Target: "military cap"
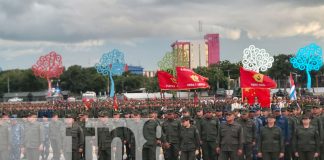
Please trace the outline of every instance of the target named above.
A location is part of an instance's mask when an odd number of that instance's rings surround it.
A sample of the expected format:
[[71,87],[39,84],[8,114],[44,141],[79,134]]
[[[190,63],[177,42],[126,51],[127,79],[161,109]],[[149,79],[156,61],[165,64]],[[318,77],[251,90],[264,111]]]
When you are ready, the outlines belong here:
[[251,113],[255,113],[255,110],[254,109],[250,109],[249,112]]
[[[37,112],[31,111],[29,112],[28,112],[27,116],[29,117],[30,116],[37,115]],[[3,115],[5,115],[4,113]]]
[[134,115],[139,115],[141,113],[137,110],[135,110],[131,113]]
[[314,105],[314,106],[311,107],[313,108],[320,108],[322,107],[318,105]]
[[66,113],[65,118],[76,118],[76,116],[72,114],[67,114]]
[[303,114],[301,118],[302,119],[310,119],[310,116],[307,114]]
[[280,112],[282,110],[278,107],[277,107],[273,110],[276,112]]
[[286,112],[287,110],[287,108],[283,107],[285,108],[281,108],[281,112]]
[[197,107],[199,108],[196,108],[196,112],[199,112],[203,110],[201,107]]
[[100,117],[110,116],[109,115],[107,111],[106,111],[100,111],[98,115]]
[[218,112],[222,112],[223,111],[219,108],[215,108],[217,109],[214,111]]
[[270,108],[262,108],[261,112],[262,111],[270,111]]
[[189,116],[183,116],[181,119],[181,121],[186,121],[191,119],[191,117]]
[[116,110],[114,110],[113,113],[113,115],[121,114],[120,111]]
[[273,114],[269,114],[267,118],[274,118],[275,120],[276,116]]
[[157,111],[155,110],[151,110],[150,109],[149,114],[157,113]]
[[205,107],[205,112],[212,112],[212,108],[208,107],[206,109]]
[[143,109],[141,112],[142,115],[148,115],[148,110],[147,109]]
[[246,109],[242,109],[241,112],[241,114],[248,114],[249,112],[250,111]]
[[183,108],[185,109],[182,109],[181,113],[182,111],[182,113],[189,112],[189,110],[187,108]]
[[168,114],[170,114],[174,113],[174,110],[173,109],[170,109],[166,110],[167,115]]
[[238,108],[236,108],[232,111],[236,112],[240,112],[240,109]]
[[262,109],[259,107],[255,107],[254,110],[256,111],[260,111]]
[[233,111],[229,111],[225,114],[228,115],[234,115],[234,112]]

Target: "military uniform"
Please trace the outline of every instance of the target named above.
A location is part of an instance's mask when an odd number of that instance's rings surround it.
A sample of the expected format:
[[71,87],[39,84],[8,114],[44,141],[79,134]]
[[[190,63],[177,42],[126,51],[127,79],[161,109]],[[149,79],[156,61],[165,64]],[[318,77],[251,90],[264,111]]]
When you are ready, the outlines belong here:
[[156,121],[158,120],[151,119],[144,123],[144,129],[142,130],[146,131],[143,133],[145,138],[147,142],[143,145],[143,149],[142,151],[143,155],[142,156],[143,160],[155,160],[156,158],[156,153],[157,141],[159,140],[156,136],[156,129],[159,125],[160,124]]
[[279,158],[279,153],[284,153],[284,140],[283,136],[281,132],[282,132],[280,128],[276,126],[270,127],[266,126],[262,128],[261,129],[258,145],[258,150],[259,154],[261,152],[264,160],[278,160]]
[[84,137],[85,135],[84,140],[85,140],[84,149],[83,149],[84,151],[82,157],[87,160],[92,160],[93,158],[93,153],[92,155],[93,148],[93,144],[92,137],[90,136],[95,136],[95,129],[90,127],[91,126],[87,127],[86,128],[86,124],[87,122],[85,121],[80,121],[80,123],[79,124],[83,131]]
[[304,128],[303,126],[299,126],[296,130],[296,131],[293,138],[293,153],[298,152],[300,160],[310,160],[314,159],[314,154],[315,152],[319,153],[320,149],[320,137],[318,132],[314,126],[310,126],[309,128]]
[[45,139],[43,131],[43,128],[39,122],[35,121],[36,122],[29,122],[25,123],[24,134],[24,139],[23,137],[24,142],[23,145],[26,150],[26,155],[28,160],[34,160],[39,159],[40,155],[40,152],[39,147],[41,146]]
[[237,152],[240,148],[242,151],[243,147],[244,137],[243,133],[243,129],[241,125],[235,122],[232,124],[227,124],[229,123],[221,124],[219,130],[219,135],[217,141],[217,146],[219,147],[221,151],[221,155],[220,155],[222,160],[227,160],[229,159],[234,160],[238,160],[239,158],[238,154],[237,156]]
[[46,122],[42,122],[41,124],[43,128],[44,139],[43,144],[42,152],[41,154],[42,160],[47,160],[47,159],[49,155],[50,144],[49,131],[49,123],[48,121]]
[[64,123],[62,121],[58,120],[56,120],[52,119],[49,125],[49,134],[50,142],[53,152],[53,160],[60,160],[62,147],[62,138],[63,138],[60,132],[57,131],[60,131],[62,126],[64,126]]
[[8,160],[9,158],[9,154],[10,138],[10,132],[9,127],[4,120],[0,119],[0,160]]
[[[102,126],[97,128],[97,135],[98,155],[98,160],[110,160],[111,158],[111,146],[112,140],[113,138],[109,129],[109,126],[108,122],[101,122],[101,124]],[[108,112],[102,111],[98,114],[99,117],[103,117],[108,116]]]
[[241,158],[241,159],[252,160],[253,147],[253,143],[254,145],[256,141],[256,126],[254,122],[250,119],[243,119],[241,118],[237,120],[237,123],[241,125],[243,129],[244,140],[243,149],[243,155]]
[[[200,147],[200,139],[198,131],[195,126],[190,126],[189,128],[185,127],[182,126],[180,130],[180,152],[181,150],[180,160],[194,160],[195,158],[195,153],[196,149],[198,151]],[[185,117],[181,120],[188,120],[191,118],[189,117]]]
[[17,117],[15,117],[11,119],[11,124],[10,128],[11,134],[10,140],[11,138],[10,149],[11,147],[10,154],[10,160],[20,160],[21,152],[21,148],[23,141],[23,135],[24,131],[23,130],[23,126],[22,122],[18,122],[16,118]]
[[[165,121],[164,122],[162,125],[162,131],[165,137],[165,143],[169,144],[168,148],[164,147],[164,156],[165,160],[177,160],[179,151],[180,133],[181,126],[180,121],[172,119],[169,119]],[[172,114],[172,111],[168,111],[171,112]]]
[[219,126],[219,120],[216,118],[210,117],[212,118],[207,118],[205,117],[202,122],[201,125],[201,137],[202,145],[203,159],[211,160],[215,160],[217,159],[216,148],[217,147],[216,142],[218,134]]
[[[67,160],[80,160],[81,156],[80,149],[83,149],[84,147],[84,135],[81,127],[75,122],[73,122],[72,126],[68,127],[69,126],[64,126],[62,131],[64,139],[62,145],[63,143],[64,158]],[[69,114],[67,117],[70,118]]]

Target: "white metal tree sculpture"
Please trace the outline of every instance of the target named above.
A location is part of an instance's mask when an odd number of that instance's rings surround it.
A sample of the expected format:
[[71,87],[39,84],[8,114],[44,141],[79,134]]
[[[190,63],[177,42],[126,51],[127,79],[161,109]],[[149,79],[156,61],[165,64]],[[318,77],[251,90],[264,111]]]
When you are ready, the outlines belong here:
[[257,48],[253,45],[250,45],[248,48],[244,49],[243,54],[243,61],[242,59],[243,67],[246,69],[251,70],[256,72],[265,71],[269,68],[271,68],[274,61],[274,58],[267,53],[265,49],[261,49]]

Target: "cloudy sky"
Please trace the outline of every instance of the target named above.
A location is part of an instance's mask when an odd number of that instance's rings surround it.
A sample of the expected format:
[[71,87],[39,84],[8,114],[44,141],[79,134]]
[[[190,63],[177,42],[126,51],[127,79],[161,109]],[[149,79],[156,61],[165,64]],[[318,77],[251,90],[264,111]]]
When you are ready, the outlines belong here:
[[84,66],[93,66],[100,58],[102,54],[116,48],[124,52],[126,63],[133,65],[141,65],[147,70],[157,69],[157,62],[163,57],[164,53],[171,50],[170,44],[176,40],[193,39],[203,38],[198,31],[198,21],[202,22],[203,33],[221,33],[221,59],[235,62],[241,59],[243,49],[254,43],[258,48],[265,48],[270,54],[275,55],[281,53],[294,53],[301,47],[313,42],[323,47],[324,43],[324,0],[287,0],[277,1],[255,0],[233,0],[229,1],[211,0],[0,0],[0,65],[1,69],[30,68],[36,62],[39,56],[44,55],[51,51],[55,51],[63,56],[63,62],[66,67],[76,64]]

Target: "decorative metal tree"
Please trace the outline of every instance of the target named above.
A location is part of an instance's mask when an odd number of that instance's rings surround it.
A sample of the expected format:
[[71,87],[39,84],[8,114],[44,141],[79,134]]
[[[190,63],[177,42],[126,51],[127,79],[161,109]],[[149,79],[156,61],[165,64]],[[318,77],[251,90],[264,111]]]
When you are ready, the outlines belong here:
[[115,90],[114,87],[114,82],[112,76],[115,75],[122,75],[122,74],[125,70],[125,66],[124,55],[123,53],[116,49],[113,50],[107,53],[104,53],[101,58],[99,63],[96,64],[95,67],[96,68],[98,73],[102,74],[104,76],[109,76],[109,78],[111,82],[110,93],[110,97],[113,97],[114,95]]
[[318,71],[321,67],[323,65],[322,54],[322,48],[317,45],[313,43],[309,45],[299,49],[296,55],[296,56],[291,58],[290,61],[294,68],[298,69],[302,71],[305,70],[307,75],[307,88],[310,89],[311,87],[311,79],[310,72],[313,71]]
[[265,49],[261,49],[257,48],[253,45],[250,45],[249,48],[244,49],[243,53],[243,57],[242,64],[243,62],[243,67],[249,70],[251,70],[257,72],[262,71],[266,71],[267,69],[272,67],[272,63],[274,62],[274,58],[269,55],[269,53],[267,53]]
[[57,54],[57,53],[53,51],[48,54],[44,56],[41,56],[36,63],[32,67],[33,72],[36,77],[39,77],[44,78],[47,80],[48,84],[48,96],[51,96],[51,88],[52,90],[51,79],[54,78],[58,78],[63,73],[64,69],[64,68],[62,65],[62,59],[61,55]]

